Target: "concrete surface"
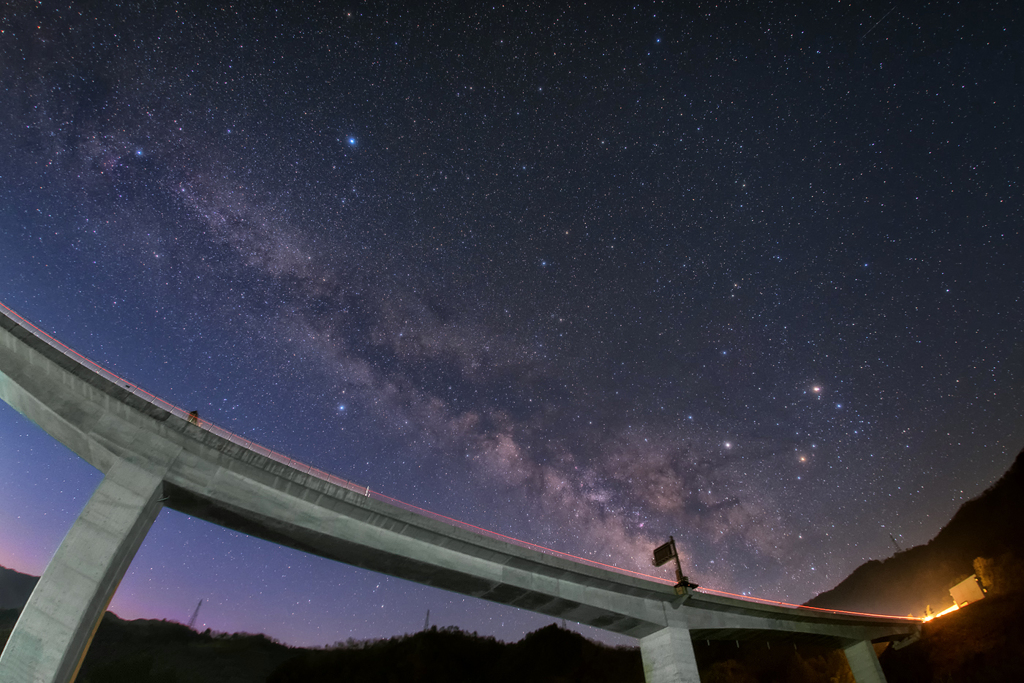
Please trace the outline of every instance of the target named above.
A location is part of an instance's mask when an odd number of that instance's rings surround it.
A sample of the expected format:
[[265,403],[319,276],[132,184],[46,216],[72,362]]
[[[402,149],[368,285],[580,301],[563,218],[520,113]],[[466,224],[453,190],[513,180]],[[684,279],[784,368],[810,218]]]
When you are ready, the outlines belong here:
[[25,606],[0,658],[0,681],[65,681],[74,679],[101,618],[131,561],[160,510],[161,476],[122,461],[114,465],[101,482],[49,563]]
[[671,626],[640,639],[640,644],[646,683],[699,683],[700,679],[694,654],[691,633],[683,626]]
[[870,641],[864,640],[844,647],[844,652],[857,683],[885,683],[885,677],[874,649]]

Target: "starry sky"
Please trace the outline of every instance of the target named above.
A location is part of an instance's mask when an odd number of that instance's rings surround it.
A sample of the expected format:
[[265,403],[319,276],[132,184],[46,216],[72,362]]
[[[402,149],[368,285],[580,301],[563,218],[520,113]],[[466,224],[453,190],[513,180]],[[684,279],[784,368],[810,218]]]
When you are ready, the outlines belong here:
[[[962,502],[994,483],[1024,444],[1021,163],[1024,150],[1024,11],[1015,3],[592,4],[530,3],[35,3],[6,3],[0,29],[0,301],[98,363],[203,418],[331,473],[445,515],[580,556],[652,573],[650,550],[674,534],[690,578],[712,588],[798,603],[833,586],[863,561],[929,540]],[[267,633],[288,643],[313,645],[417,631],[431,609],[431,621],[514,640],[551,619],[410,584],[281,548],[165,509],[157,520],[110,606],[120,616],[187,620],[201,597],[200,628]],[[38,575],[102,475],[5,405],[0,406],[0,564]]]

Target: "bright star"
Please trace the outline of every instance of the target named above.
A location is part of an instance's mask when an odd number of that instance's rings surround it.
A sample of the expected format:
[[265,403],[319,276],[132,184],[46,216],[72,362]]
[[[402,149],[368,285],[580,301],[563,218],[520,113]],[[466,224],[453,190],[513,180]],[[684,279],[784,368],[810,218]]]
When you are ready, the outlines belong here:
[[340,404],[338,407],[338,411],[341,412],[345,412],[347,408],[348,407],[344,404]]
[[355,146],[357,141],[355,137],[349,137],[347,141],[350,146]]

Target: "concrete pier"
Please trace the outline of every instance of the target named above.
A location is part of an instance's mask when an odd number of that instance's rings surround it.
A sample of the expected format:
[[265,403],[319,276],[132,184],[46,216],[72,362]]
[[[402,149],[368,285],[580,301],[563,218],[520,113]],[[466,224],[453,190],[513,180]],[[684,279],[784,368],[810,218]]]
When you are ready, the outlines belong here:
[[885,677],[871,642],[864,640],[844,647],[844,652],[857,683],[885,683]]
[[23,611],[0,658],[0,682],[65,683],[74,680],[98,624],[126,570],[161,508],[162,477],[122,460],[113,466],[98,486],[47,566]]
[[646,683],[700,683],[699,675],[690,633],[687,628],[680,626],[672,626],[640,639],[640,645]]

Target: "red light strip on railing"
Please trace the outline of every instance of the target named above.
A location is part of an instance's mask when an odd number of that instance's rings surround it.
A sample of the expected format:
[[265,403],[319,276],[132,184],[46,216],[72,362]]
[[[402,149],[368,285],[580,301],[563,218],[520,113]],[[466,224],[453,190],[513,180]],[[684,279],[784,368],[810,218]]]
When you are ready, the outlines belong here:
[[553,549],[487,529],[416,506],[375,491],[371,491],[372,496],[422,515],[444,521],[453,525],[501,540],[542,552],[546,554],[571,560],[580,563],[669,585],[674,585],[673,581],[664,578],[645,574],[641,572],[626,569]]
[[816,607],[805,605],[801,605],[768,599],[737,594],[719,590],[706,588],[701,588],[702,592],[743,599],[744,600],[790,608],[795,608],[833,614],[882,618],[899,620],[913,622],[923,622],[921,618],[909,616],[899,616],[882,614],[866,613],[851,611]]
[[[196,418],[198,426],[246,449],[251,450],[300,471],[306,467],[304,474],[389,503],[427,517],[433,518],[487,536],[568,560],[667,585],[675,585],[672,580],[618,567],[543,546],[493,531],[413,505],[351,482],[279,453],[233,433],[207,420]],[[150,403],[164,408],[185,420],[189,420],[189,413],[112,372],[53,337],[1,302],[0,308],[39,338],[71,357],[88,366],[102,376],[116,380],[137,395],[144,395]],[[921,618],[856,612],[813,607],[754,597],[701,587],[700,592],[737,598],[760,603],[834,614],[892,619],[905,621],[922,622]]]

